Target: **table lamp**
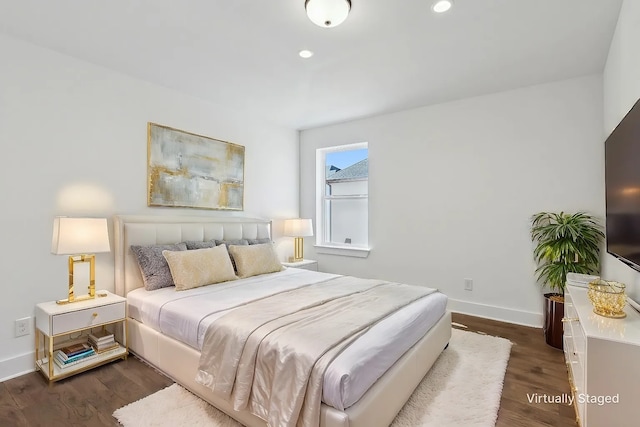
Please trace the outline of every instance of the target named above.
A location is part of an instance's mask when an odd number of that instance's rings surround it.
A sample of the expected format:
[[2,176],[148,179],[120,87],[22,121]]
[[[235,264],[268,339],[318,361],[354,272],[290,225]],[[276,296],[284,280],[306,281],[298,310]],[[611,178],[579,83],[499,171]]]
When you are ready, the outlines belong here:
[[[54,219],[52,245],[51,252],[58,255],[69,255],[68,265],[69,271],[68,299],[56,301],[59,304],[71,303],[95,298],[95,257],[94,253],[109,252],[110,249],[107,222],[106,218],[80,218],[56,217]],[[74,293],[74,264],[83,262],[90,262],[89,293],[77,298]]]
[[305,219],[298,218],[294,219],[287,219],[284,223],[284,236],[294,237],[294,255],[291,262],[299,262],[303,260],[303,237],[313,236],[313,228],[311,219]]

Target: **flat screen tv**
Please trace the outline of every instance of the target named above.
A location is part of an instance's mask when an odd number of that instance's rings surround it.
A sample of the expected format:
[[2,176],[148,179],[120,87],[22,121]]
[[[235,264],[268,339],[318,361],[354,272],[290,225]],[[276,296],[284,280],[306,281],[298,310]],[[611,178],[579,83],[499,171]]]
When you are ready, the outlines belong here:
[[634,269],[640,271],[640,99],[632,108],[605,141],[605,176],[606,198],[606,242],[607,252],[616,257]]

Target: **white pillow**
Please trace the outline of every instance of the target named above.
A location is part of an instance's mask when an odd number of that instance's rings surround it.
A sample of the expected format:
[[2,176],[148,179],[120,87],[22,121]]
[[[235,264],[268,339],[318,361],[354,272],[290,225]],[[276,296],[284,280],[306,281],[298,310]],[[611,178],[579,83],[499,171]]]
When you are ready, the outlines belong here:
[[240,278],[244,278],[256,275],[280,271],[284,269],[277,256],[276,252],[271,243],[265,244],[260,244],[244,246],[230,246],[229,253],[233,256],[236,266],[237,273]]
[[174,251],[164,250],[162,253],[168,264],[177,291],[179,291],[222,282],[237,279],[225,244],[211,248],[200,249],[184,251]]

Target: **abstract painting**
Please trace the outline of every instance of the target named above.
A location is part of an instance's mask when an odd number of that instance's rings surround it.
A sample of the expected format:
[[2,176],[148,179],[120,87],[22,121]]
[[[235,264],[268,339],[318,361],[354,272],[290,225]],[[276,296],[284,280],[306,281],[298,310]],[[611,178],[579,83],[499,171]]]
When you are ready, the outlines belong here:
[[243,210],[244,188],[244,146],[239,145],[148,122],[148,206],[163,206],[229,210]]

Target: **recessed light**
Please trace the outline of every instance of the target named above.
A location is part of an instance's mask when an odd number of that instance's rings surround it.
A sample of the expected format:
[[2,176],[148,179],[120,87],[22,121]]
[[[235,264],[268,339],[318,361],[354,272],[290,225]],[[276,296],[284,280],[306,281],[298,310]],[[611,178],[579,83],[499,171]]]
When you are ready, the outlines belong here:
[[306,49],[304,50],[299,51],[299,56],[305,59],[312,57],[315,54],[311,51]]
[[432,6],[432,10],[437,13],[443,13],[447,11],[451,8],[453,4],[453,0],[436,0]]

